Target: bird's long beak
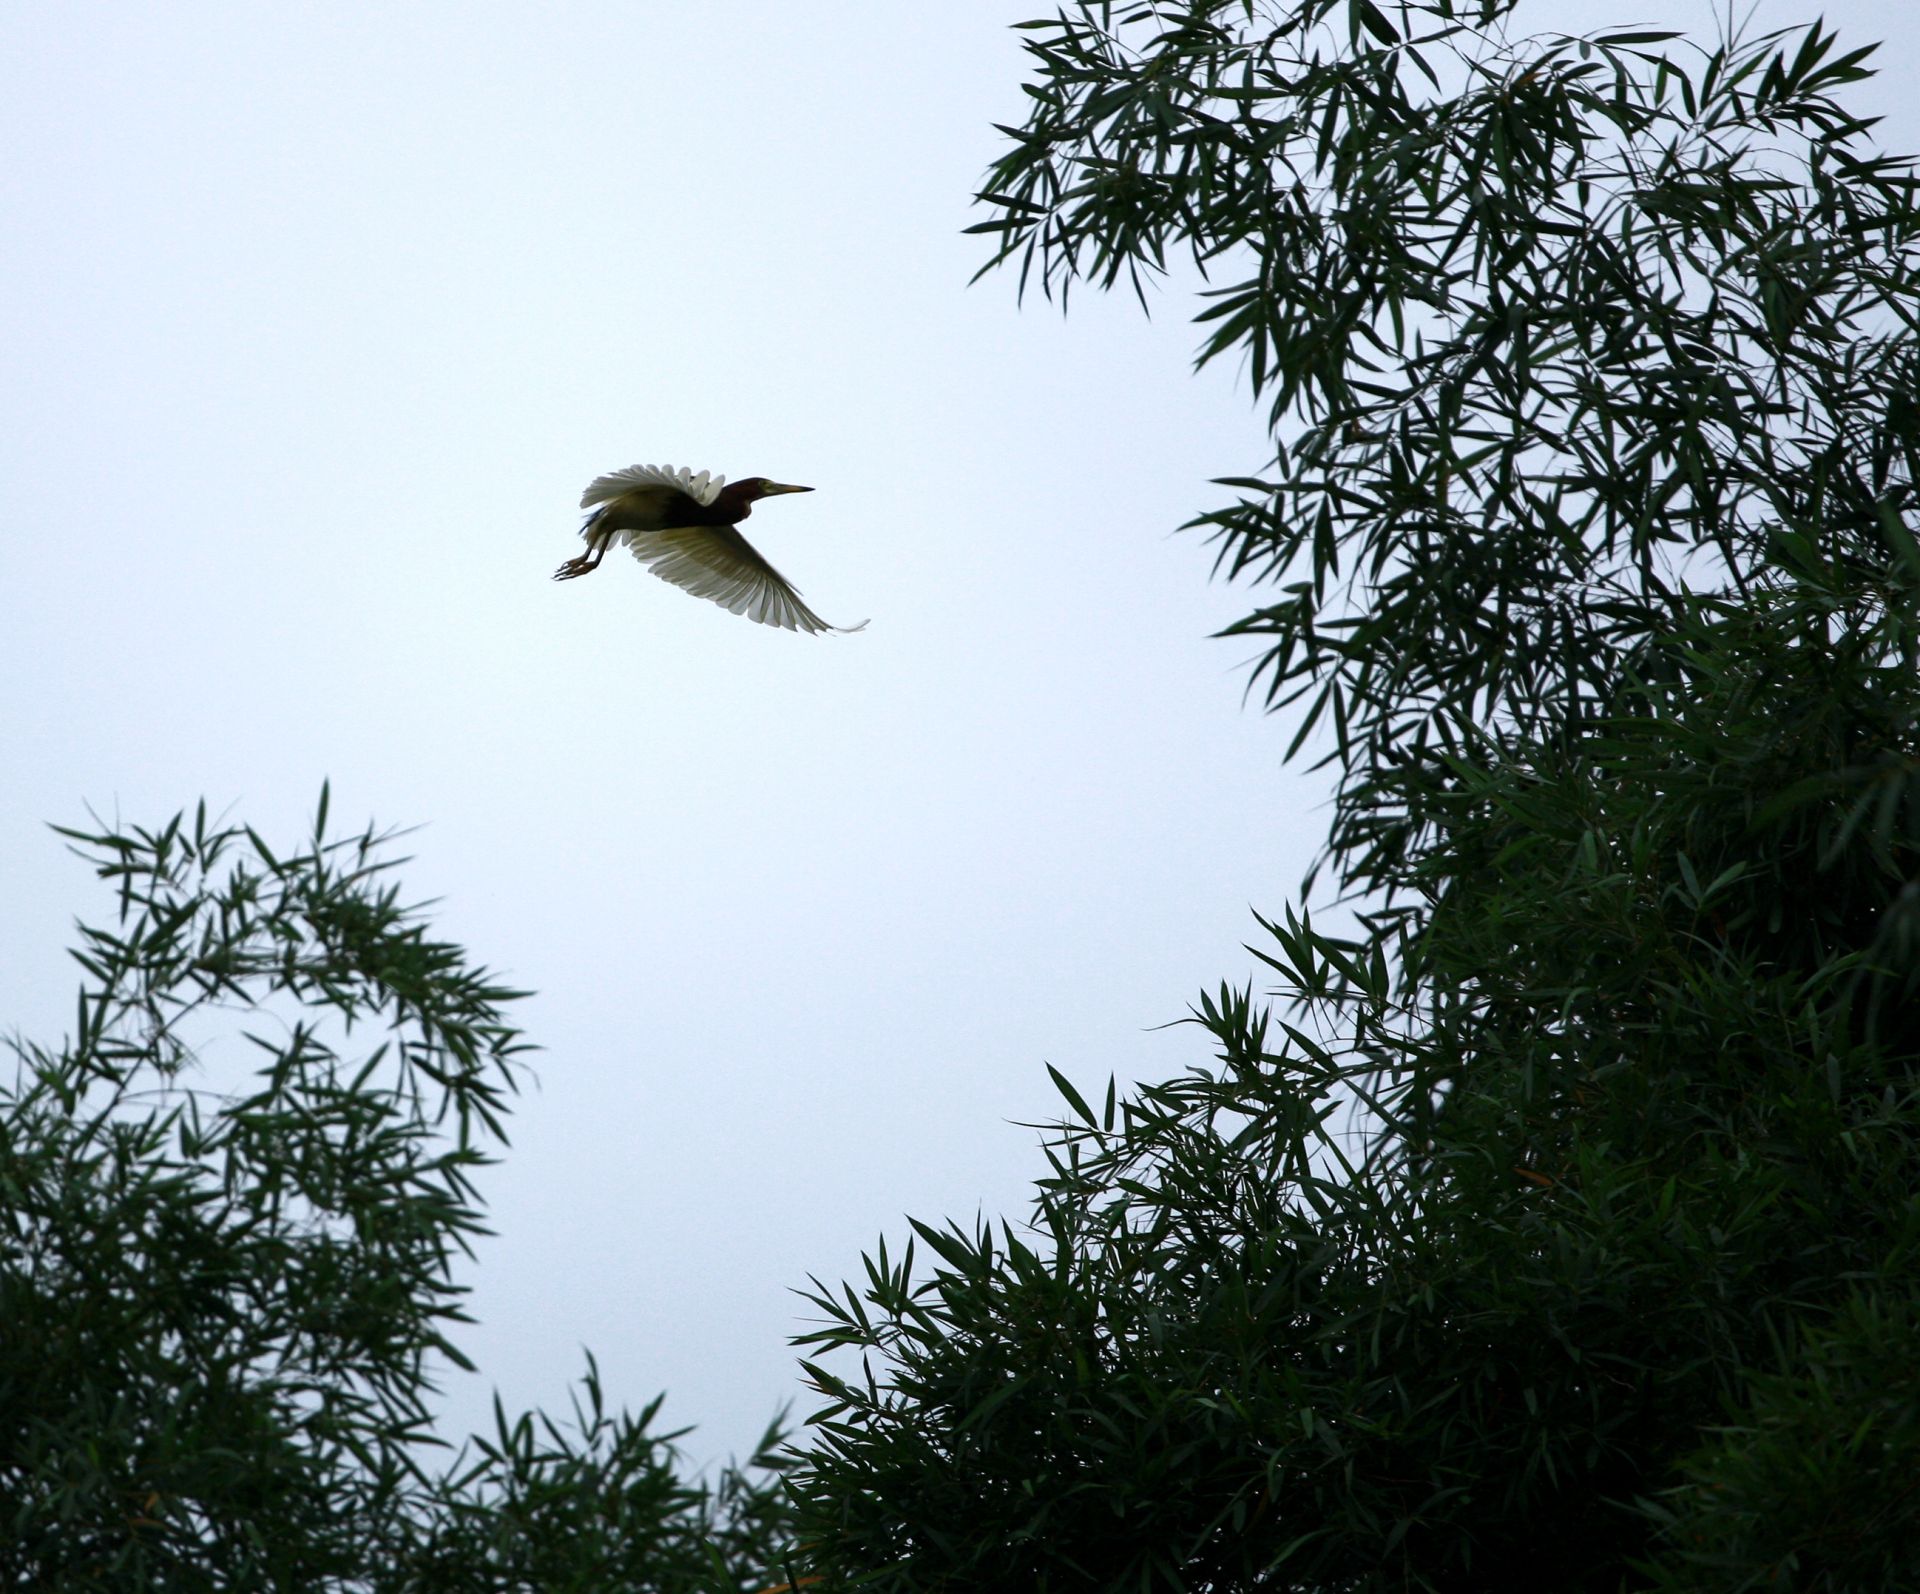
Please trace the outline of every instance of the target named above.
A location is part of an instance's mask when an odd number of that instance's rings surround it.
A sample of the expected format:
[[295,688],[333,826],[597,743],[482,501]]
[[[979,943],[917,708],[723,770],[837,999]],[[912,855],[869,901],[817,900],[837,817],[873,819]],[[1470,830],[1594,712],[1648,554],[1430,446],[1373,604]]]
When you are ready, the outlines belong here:
[[783,494],[807,492],[813,491],[812,487],[768,482],[762,490],[764,496]]

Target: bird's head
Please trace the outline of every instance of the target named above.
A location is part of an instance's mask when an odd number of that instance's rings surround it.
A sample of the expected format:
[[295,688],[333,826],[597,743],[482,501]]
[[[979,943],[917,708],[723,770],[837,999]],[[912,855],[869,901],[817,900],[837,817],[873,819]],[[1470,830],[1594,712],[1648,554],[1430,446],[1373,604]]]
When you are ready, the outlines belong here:
[[742,495],[753,501],[770,496],[813,491],[812,487],[778,483],[763,477],[753,477],[743,481],[737,485],[746,491]]
[[751,514],[754,503],[768,496],[812,491],[809,487],[777,483],[764,477],[750,477],[728,484],[713,502],[712,510],[722,520],[736,523]]

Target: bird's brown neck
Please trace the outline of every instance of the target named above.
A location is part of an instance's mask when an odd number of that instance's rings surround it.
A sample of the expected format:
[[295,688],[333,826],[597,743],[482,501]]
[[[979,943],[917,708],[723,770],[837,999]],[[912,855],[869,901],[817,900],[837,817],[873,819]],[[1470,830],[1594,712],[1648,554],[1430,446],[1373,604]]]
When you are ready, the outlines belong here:
[[708,509],[717,523],[732,524],[743,520],[750,515],[755,496],[751,483],[743,481],[732,484],[722,489]]

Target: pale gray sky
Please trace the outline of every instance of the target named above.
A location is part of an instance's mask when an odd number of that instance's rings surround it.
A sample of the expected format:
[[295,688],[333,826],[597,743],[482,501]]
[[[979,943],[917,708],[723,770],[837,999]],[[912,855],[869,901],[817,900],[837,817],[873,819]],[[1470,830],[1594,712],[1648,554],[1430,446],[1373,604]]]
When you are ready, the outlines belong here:
[[[436,926],[535,995],[518,1015],[544,1050],[506,1162],[485,1180],[497,1233],[474,1276],[478,1378],[450,1389],[461,1418],[481,1421],[488,1393],[559,1407],[590,1345],[616,1398],[638,1406],[663,1387],[697,1458],[745,1448],[794,1385],[795,1286],[856,1275],[862,1248],[920,1218],[1020,1212],[1041,1164],[1022,1121],[1055,1116],[1045,1061],[1085,1084],[1173,1074],[1204,1053],[1178,1019],[1200,988],[1251,973],[1249,906],[1278,911],[1321,835],[1323,783],[1281,771],[1282,729],[1240,705],[1242,648],[1206,639],[1251,600],[1213,583],[1200,539],[1168,532],[1218,497],[1206,480],[1259,466],[1263,436],[1225,368],[1192,378],[1187,303],[1169,297],[1150,323],[1126,300],[1015,310],[1010,276],[965,286],[983,256],[968,198],[1020,107],[1019,4],[258,5],[17,3],[0,14],[0,328],[8,375],[0,399],[0,1022],[51,1041],[72,1014],[71,919],[105,913],[105,897],[44,826],[99,809],[154,823],[202,796],[273,835],[298,836],[325,776],[344,822],[419,823],[407,884],[442,901]],[[649,461],[813,484],[754,516],[753,538],[829,621],[873,620],[861,636],[812,639],[749,624],[613,558],[591,580],[555,585],[591,476]],[[1909,37],[1868,99],[1902,149],[1919,145]],[[1644,3],[1523,5],[1523,28],[1648,21]],[[1900,0],[1831,0],[1823,14],[1858,42],[1895,31]],[[1653,19],[1706,24],[1697,0]],[[1813,14],[1773,0],[1765,20]]]

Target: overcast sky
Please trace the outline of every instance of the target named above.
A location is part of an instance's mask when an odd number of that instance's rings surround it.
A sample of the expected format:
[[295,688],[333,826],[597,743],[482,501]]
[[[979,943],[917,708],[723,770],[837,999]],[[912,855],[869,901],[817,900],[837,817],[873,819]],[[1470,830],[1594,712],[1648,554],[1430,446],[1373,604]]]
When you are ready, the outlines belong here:
[[[1172,528],[1218,499],[1207,479],[1259,467],[1263,438],[1228,368],[1191,376],[1187,301],[1015,307],[1011,277],[966,283],[984,257],[968,198],[1021,106],[1020,3],[340,4],[16,4],[0,12],[0,343],[0,1028],[54,1041],[72,1014],[71,921],[108,912],[105,894],[44,826],[98,811],[152,824],[199,800],[292,841],[328,777],[341,821],[412,825],[409,895],[440,898],[436,927],[534,995],[518,1016],[543,1051],[505,1163],[485,1179],[496,1231],[474,1273],[478,1378],[449,1386],[459,1420],[482,1421],[488,1394],[559,1407],[591,1346],[615,1398],[639,1406],[662,1388],[697,1460],[744,1449],[796,1387],[787,1339],[804,1325],[794,1287],[858,1275],[860,1251],[922,1219],[1021,1212],[1040,1163],[1027,1122],[1056,1115],[1046,1061],[1086,1085],[1173,1074],[1205,1055],[1198,1033],[1166,1025],[1205,987],[1252,974],[1250,907],[1279,911],[1320,839],[1324,782],[1280,768],[1283,728],[1240,703],[1246,648],[1206,638],[1253,601],[1210,580],[1206,547]],[[812,638],[752,625],[614,558],[590,579],[555,585],[590,477],[639,461],[812,484],[754,515],[751,536],[830,622],[872,621],[860,636]],[[1523,28],[1711,20],[1708,4],[1557,3],[1520,8]],[[1889,144],[1920,145],[1910,26],[1861,104],[1891,114]],[[1823,15],[1856,43],[1894,33],[1901,0],[1827,0]],[[1815,14],[1771,0],[1763,22]]]

